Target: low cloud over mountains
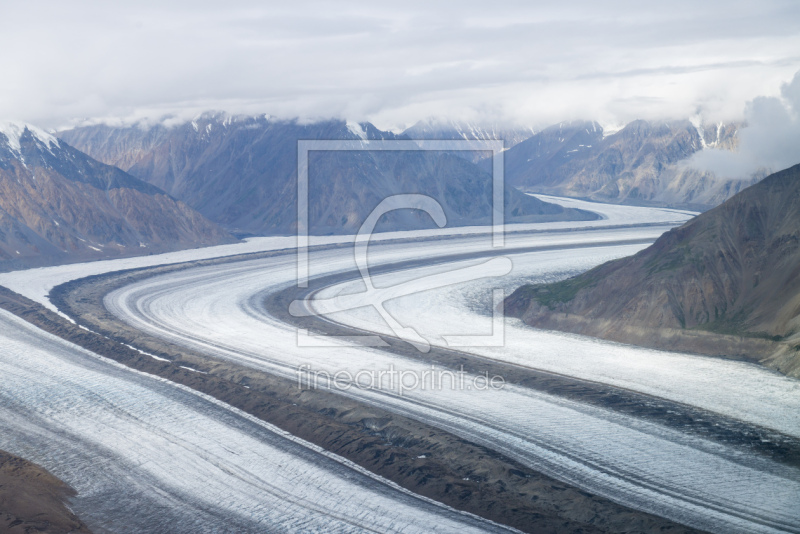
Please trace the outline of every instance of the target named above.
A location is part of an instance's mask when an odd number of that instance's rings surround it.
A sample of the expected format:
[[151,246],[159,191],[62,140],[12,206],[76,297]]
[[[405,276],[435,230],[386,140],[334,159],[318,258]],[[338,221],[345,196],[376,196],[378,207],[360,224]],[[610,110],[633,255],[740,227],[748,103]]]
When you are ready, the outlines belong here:
[[744,116],[747,125],[738,132],[739,140],[737,150],[706,150],[693,155],[687,164],[700,170],[714,173],[722,177],[746,179],[756,172],[775,171],[794,165],[800,161],[800,75],[799,71],[791,81],[782,85],[779,97],[759,96],[746,105]]

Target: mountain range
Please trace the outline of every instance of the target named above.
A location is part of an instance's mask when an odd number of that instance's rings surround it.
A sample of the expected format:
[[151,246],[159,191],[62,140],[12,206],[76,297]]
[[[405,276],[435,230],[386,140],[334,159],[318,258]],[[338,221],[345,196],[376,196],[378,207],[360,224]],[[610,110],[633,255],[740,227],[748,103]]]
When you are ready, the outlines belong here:
[[[509,149],[534,135],[537,131],[532,127],[511,127],[494,124],[487,125],[434,118],[429,118],[418,122],[403,131],[403,135],[415,140],[479,140],[483,141],[496,140],[503,140],[505,149]],[[463,151],[455,154],[476,163],[486,158],[487,154],[480,152],[469,152]]]
[[[164,190],[238,235],[291,232],[289,207],[295,204],[296,143],[298,139],[454,139],[505,140],[505,179],[510,200],[527,215],[557,216],[518,197],[513,189],[615,203],[676,207],[703,211],[715,206],[764,177],[760,175],[723,178],[691,168],[687,163],[692,154],[709,149],[735,150],[740,123],[705,124],[699,120],[662,122],[633,121],[619,130],[605,130],[596,121],[563,122],[543,129],[474,124],[435,119],[422,120],[399,134],[380,130],[371,124],[334,121],[307,123],[271,119],[267,116],[235,117],[220,113],[206,113],[191,121],[170,125],[158,124],[117,127],[98,125],[80,127],[59,133],[59,137],[98,160],[116,166]],[[377,199],[397,191],[393,166],[406,157],[375,157],[373,152],[360,161],[340,155],[336,159],[349,170],[340,176],[354,188],[351,195],[339,186],[340,205],[328,207],[345,218],[345,226],[329,219],[311,221],[318,233],[353,231],[352,221],[363,219],[363,211],[374,206],[368,187]],[[421,160],[428,159],[425,182],[429,189],[432,168],[446,175],[438,188],[444,192],[462,187],[455,175],[466,176],[466,182],[484,181],[491,168],[485,152],[450,152],[478,166],[479,170],[437,161],[446,155],[415,155]],[[462,214],[451,208],[452,224],[475,224],[475,214]],[[308,169],[312,178],[329,174],[324,158]],[[469,193],[485,214],[490,200],[473,189]],[[457,207],[456,194],[447,205]],[[506,212],[514,223],[513,208]]]
[[550,126],[512,147],[506,153],[505,166],[507,183],[525,191],[581,198],[605,202],[676,207],[703,211],[719,204],[764,176],[745,176],[734,178],[720,178],[709,172],[701,172],[688,166],[686,161],[696,152],[706,149],[735,149],[739,124],[704,125],[687,120],[657,123],[638,120],[613,133],[608,133],[596,122],[577,121]]
[[[406,135],[382,131],[367,122],[359,124],[336,120],[308,123],[272,119],[266,116],[234,117],[223,114],[207,113],[189,122],[170,127],[162,125],[125,127],[89,126],[62,132],[60,137],[95,158],[118,167],[147,182],[162,188],[215,222],[238,235],[292,233],[296,231],[297,181],[297,141],[313,139],[358,141],[364,146],[364,151],[311,152],[309,158],[309,198],[310,232],[318,234],[353,233],[377,204],[388,196],[400,193],[422,193],[433,197],[442,204],[450,226],[491,224],[492,178],[486,169],[452,153],[412,151],[394,152],[368,150],[371,140],[411,139]],[[505,187],[506,222],[538,222],[558,220],[586,220],[597,218],[593,214],[546,203],[510,187]],[[434,227],[427,215],[397,212],[385,216],[379,229],[412,229]]]
[[234,237],[183,203],[169,196],[165,192],[130,175],[115,167],[100,163],[51,135],[33,126],[15,123],[0,124],[0,268],[11,269],[68,261],[83,260],[148,253],[233,242]]
[[[308,123],[257,116],[232,116],[222,113],[206,113],[190,121],[122,126],[91,125],[62,132],[56,137],[32,126],[9,124],[0,129],[0,232],[0,256],[4,265],[23,265],[159,251],[231,241],[235,236],[289,234],[297,231],[297,140],[334,139],[360,142],[365,150],[309,153],[309,204],[311,234],[353,233],[377,204],[389,195],[415,192],[430,195],[442,204],[450,226],[490,224],[492,204],[491,168],[485,152],[383,152],[368,149],[373,140],[464,139],[505,139],[505,216],[508,223],[593,219],[595,215],[546,203],[519,190],[613,202],[709,209],[758,180],[756,175],[737,180],[723,179],[691,169],[685,162],[697,151],[711,148],[736,149],[738,125],[677,121],[662,123],[635,121],[617,131],[607,132],[596,122],[567,122],[541,129],[489,127],[434,119],[422,121],[400,133],[382,131],[371,124],[331,120]],[[404,210],[384,215],[378,230],[430,228],[434,225],[425,214]]]
[[633,256],[609,262],[580,275],[554,284],[521,286],[506,301],[506,312],[533,326],[566,331],[657,348],[748,359],[762,362],[785,374],[800,378],[800,164],[772,175],[736,195],[721,205],[662,235],[653,245]]

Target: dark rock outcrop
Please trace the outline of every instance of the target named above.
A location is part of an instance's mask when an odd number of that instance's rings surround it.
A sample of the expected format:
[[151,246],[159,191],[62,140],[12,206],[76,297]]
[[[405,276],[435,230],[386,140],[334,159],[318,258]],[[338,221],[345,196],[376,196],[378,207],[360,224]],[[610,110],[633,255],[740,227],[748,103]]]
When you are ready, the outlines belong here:
[[89,534],[89,529],[69,509],[65,502],[67,498],[75,494],[74,490],[42,468],[21,458],[0,450],[0,532],[12,534],[26,534],[34,532],[49,534]]

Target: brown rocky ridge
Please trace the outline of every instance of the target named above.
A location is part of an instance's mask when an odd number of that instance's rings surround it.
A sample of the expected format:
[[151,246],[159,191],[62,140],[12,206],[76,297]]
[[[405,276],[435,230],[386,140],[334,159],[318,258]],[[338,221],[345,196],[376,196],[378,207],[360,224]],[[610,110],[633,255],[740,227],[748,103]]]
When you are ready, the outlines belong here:
[[163,191],[116,168],[97,161],[43,131],[28,125],[0,125],[0,270],[10,270],[42,265],[123,256],[137,255],[232,242],[236,239],[183,203],[171,197]]
[[736,358],[759,362],[789,376],[800,377],[800,164],[772,175],[739,193],[721,205],[664,234],[651,246],[633,256],[609,262],[569,279],[552,284],[524,285],[505,300],[505,311],[534,327],[565,331],[649,347]]
[[69,509],[65,503],[66,499],[74,494],[74,490],[57,478],[39,466],[4,451],[0,451],[0,532],[12,534],[44,533],[49,534],[64,534],[68,533],[89,534],[89,529]]

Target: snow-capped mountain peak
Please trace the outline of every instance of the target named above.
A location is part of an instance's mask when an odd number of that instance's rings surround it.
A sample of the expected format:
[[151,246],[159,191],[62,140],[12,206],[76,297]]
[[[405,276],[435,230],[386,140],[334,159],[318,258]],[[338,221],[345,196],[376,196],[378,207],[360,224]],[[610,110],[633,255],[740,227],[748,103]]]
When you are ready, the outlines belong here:
[[362,140],[367,140],[367,134],[362,125],[356,122],[351,121],[347,121],[346,124],[347,129]]
[[0,134],[4,135],[6,144],[10,150],[19,154],[21,149],[20,139],[24,136],[26,131],[30,132],[31,136],[46,149],[52,153],[52,149],[61,147],[56,137],[42,129],[32,125],[20,122],[12,121],[0,122]]
[[505,126],[497,124],[481,124],[434,118],[429,118],[420,121],[404,131],[405,134],[414,139],[493,140],[505,140],[507,149],[531,137],[536,133],[536,129],[529,127],[523,127]]

